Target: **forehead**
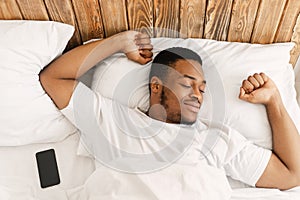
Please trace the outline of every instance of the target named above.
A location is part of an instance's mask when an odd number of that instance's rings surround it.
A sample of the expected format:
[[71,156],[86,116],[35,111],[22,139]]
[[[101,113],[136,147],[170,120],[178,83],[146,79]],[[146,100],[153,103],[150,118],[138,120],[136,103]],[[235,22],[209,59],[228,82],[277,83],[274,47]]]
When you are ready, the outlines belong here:
[[191,59],[186,60],[180,59],[181,60],[177,60],[173,65],[174,69],[178,72],[179,72],[179,74],[177,73],[178,76],[187,75],[194,77],[199,80],[204,80],[204,75],[201,64],[198,62],[194,60],[189,60]]

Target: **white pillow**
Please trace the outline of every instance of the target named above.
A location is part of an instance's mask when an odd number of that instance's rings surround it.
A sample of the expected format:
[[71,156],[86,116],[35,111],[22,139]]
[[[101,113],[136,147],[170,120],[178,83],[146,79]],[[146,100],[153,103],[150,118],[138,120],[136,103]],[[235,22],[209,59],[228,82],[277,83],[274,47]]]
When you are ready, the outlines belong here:
[[76,129],[59,111],[45,92],[39,82],[39,72],[55,58],[62,53],[74,31],[72,26],[56,22],[44,21],[0,20],[0,90],[1,94],[0,103],[0,108],[1,112],[0,119],[0,146],[7,146],[23,145],[33,143],[55,142],[61,140],[76,130]]
[[137,106],[143,110],[147,110],[149,106],[149,100],[148,81],[149,73],[151,65],[149,62],[146,66],[142,66],[130,60],[123,54],[116,54],[104,60],[98,64],[95,70],[91,87],[93,90],[98,92],[104,96],[109,98],[116,99],[125,105],[127,105],[132,108]]
[[[156,38],[152,40],[155,54],[160,51],[167,48],[176,46],[187,47],[199,53],[203,60],[203,67],[207,81],[207,88],[204,97],[204,102],[199,114],[199,118],[222,121],[239,131],[247,138],[264,147],[268,148],[272,148],[271,132],[264,106],[252,104],[238,100],[239,88],[243,79],[256,72],[264,72],[272,78],[278,86],[287,109],[293,119],[298,126],[300,125],[300,111],[296,101],[293,69],[289,63],[290,51],[294,45],[293,43],[281,43],[266,45],[239,43],[223,42],[204,39],[192,39]],[[151,63],[143,66],[128,60],[124,55],[116,54],[98,64],[96,68],[92,85],[92,89],[100,93],[106,97],[115,99],[132,108],[137,106],[144,110],[148,110],[149,102],[148,76]]]

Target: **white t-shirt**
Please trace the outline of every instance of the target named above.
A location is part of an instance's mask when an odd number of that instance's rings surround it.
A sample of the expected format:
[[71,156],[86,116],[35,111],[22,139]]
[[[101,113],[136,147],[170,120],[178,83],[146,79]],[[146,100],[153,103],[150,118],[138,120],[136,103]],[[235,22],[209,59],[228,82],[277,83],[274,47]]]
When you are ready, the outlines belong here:
[[[197,165],[200,163],[205,163],[215,167],[224,169],[227,175],[234,179],[238,180],[252,186],[254,186],[264,171],[269,161],[272,151],[264,149],[253,144],[236,131],[222,124],[199,121],[192,125],[174,124],[165,123],[151,118],[146,115],[137,108],[132,109],[113,100],[104,97],[99,94],[94,92],[83,84],[79,83],[74,91],[68,106],[61,111],[80,131],[82,143],[89,152],[99,161],[104,164],[121,171],[132,172],[147,172],[166,167],[174,162],[191,165]],[[121,161],[128,160],[124,166]]]

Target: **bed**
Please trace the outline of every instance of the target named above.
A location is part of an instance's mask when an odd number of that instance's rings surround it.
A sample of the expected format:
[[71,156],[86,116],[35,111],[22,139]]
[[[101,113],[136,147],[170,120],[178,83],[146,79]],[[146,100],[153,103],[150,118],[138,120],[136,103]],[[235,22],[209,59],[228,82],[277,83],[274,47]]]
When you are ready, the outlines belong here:
[[[5,0],[0,2],[0,20],[13,22],[9,20],[30,20],[62,22],[73,26],[49,25],[30,26],[31,30],[38,30],[45,35],[29,35],[27,26],[20,29],[14,34],[10,34],[11,38],[2,38],[0,52],[10,48],[10,56],[17,56],[17,50],[20,46],[19,42],[8,44],[5,40],[13,41],[22,34],[26,40],[35,41],[36,46],[25,42],[19,51],[29,51],[30,47],[34,49],[31,53],[40,54],[33,61],[43,66],[30,69],[23,67],[23,71],[15,67],[16,63],[12,67],[11,73],[2,75],[7,72],[8,65],[0,68],[2,73],[0,84],[2,94],[11,95],[9,99],[1,100],[1,113],[5,113],[6,117],[0,116],[2,131],[0,154],[1,163],[0,170],[0,199],[97,199],[98,187],[104,187],[110,184],[117,184],[108,179],[109,175],[119,177],[112,171],[101,171],[92,157],[83,154],[83,150],[77,149],[80,144],[80,137],[78,132],[62,115],[58,115],[53,105],[49,105],[45,110],[44,103],[50,104],[48,100],[37,84],[29,81],[33,78],[36,82],[39,71],[61,53],[66,52],[92,39],[102,39],[125,30],[140,30],[149,34],[153,39],[155,52],[171,44],[175,45],[196,43],[205,49],[207,55],[217,67],[226,62],[230,61],[237,66],[243,64],[244,54],[238,53],[253,54],[254,58],[258,49],[263,56],[250,61],[245,68],[239,68],[239,73],[235,73],[236,80],[240,80],[242,76],[254,70],[268,70],[273,73],[275,80],[289,82],[281,90],[286,92],[293,88],[292,93],[284,93],[286,103],[293,112],[293,118],[300,128],[299,107],[295,108],[297,98],[296,90],[300,91],[299,82],[300,56],[300,0],[226,0],[222,1],[214,0],[113,0],[109,1],[101,0]],[[40,187],[35,158],[35,152],[51,148],[55,149],[61,180],[61,184],[45,189]],[[231,200],[249,199],[254,200],[269,199],[275,200],[300,199],[300,188],[294,188],[287,191],[242,187],[237,183],[231,183],[232,191]],[[168,199],[158,195],[163,192],[153,187],[149,192],[149,188],[140,186],[135,189],[127,189],[137,196],[119,196],[115,194],[104,194],[101,199]],[[93,78],[95,74],[99,77],[107,76],[97,67],[82,78],[85,83],[108,97],[113,96],[111,88],[118,86],[116,82],[112,82],[110,88],[101,88]],[[247,136],[264,147],[270,148],[270,133],[263,137],[253,134],[253,130]],[[237,129],[241,126],[235,124],[240,108],[232,109],[228,123]],[[232,67],[229,62],[218,71],[226,81],[233,75],[225,72]],[[7,87],[17,88],[18,93],[25,96],[21,103],[12,99],[21,96],[13,96]],[[259,108],[248,120],[258,119],[265,120],[266,116],[260,117],[264,109]],[[124,177],[114,180],[121,185],[130,184],[125,180],[137,181],[131,177]],[[120,68],[116,67],[109,73],[114,73],[119,81],[127,70],[120,73]],[[123,66],[128,64],[121,55],[116,55],[113,59],[118,59]],[[40,98],[32,104],[32,97],[26,96],[26,92]],[[24,63],[33,63],[27,59],[33,56],[29,53],[24,57]],[[230,60],[230,55],[240,55],[240,59]],[[100,64],[102,68],[110,63],[109,59]],[[59,41],[52,47],[47,41]],[[229,88],[237,82],[225,82]],[[21,79],[15,83],[10,82],[9,76],[16,80]],[[234,90],[228,89],[227,93],[234,94]],[[25,108],[19,110],[20,116],[14,110]],[[45,136],[40,136],[41,132],[46,132]],[[234,105],[236,101],[228,99]],[[289,63],[295,68],[295,73]],[[266,64],[262,66],[262,59]],[[36,105],[41,107],[32,109]],[[224,55],[225,50],[229,55]],[[52,56],[47,56],[50,51]],[[32,93],[32,85],[35,89]],[[249,71],[252,64],[253,68]],[[259,130],[268,128],[263,127]]]

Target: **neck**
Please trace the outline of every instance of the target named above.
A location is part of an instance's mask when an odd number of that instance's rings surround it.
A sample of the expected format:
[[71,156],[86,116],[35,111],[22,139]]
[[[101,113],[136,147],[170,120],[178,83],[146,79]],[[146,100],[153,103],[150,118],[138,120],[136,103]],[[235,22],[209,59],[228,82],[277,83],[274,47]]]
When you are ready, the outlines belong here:
[[156,120],[168,123],[175,124],[180,124],[177,122],[173,121],[168,118],[167,119],[167,114],[165,108],[160,104],[153,104],[155,105],[150,105],[150,107],[146,114],[150,117]]
[[167,122],[167,114],[165,108],[160,104],[152,104],[147,112],[147,115],[152,118],[160,121]]

